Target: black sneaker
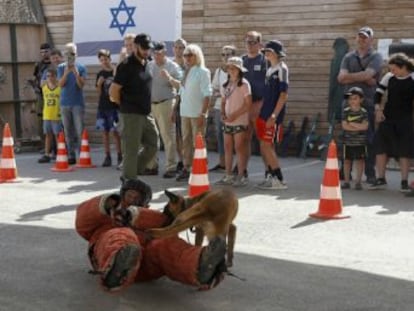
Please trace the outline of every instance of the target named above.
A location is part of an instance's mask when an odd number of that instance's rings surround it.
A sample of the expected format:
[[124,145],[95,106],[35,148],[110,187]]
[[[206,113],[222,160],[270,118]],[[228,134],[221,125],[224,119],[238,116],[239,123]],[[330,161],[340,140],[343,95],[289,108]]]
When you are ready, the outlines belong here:
[[184,168],[184,165],[182,161],[180,161],[177,163],[176,170],[177,172],[181,172]]
[[76,158],[68,158],[68,163],[69,165],[73,165],[76,164]]
[[350,189],[350,183],[348,182],[343,182],[341,186],[341,189]]
[[185,169],[183,169],[178,175],[176,178],[176,181],[188,181],[190,175],[188,171]]
[[211,172],[221,172],[225,170],[225,167],[219,164],[217,164],[217,165],[210,169],[208,170]]
[[39,159],[38,158],[38,163],[50,163],[51,159],[50,156],[44,155]]
[[354,185],[355,190],[363,190],[362,184],[359,182],[355,183],[355,187]]
[[400,192],[405,193],[409,193],[411,190],[408,184],[408,181],[407,180],[403,180],[402,179],[401,184]]
[[127,245],[117,252],[111,265],[107,273],[103,277],[103,284],[108,290],[113,291],[118,290],[128,278],[130,272],[137,266],[140,255],[140,248],[136,245]]
[[163,174],[163,178],[167,178],[165,179],[171,178],[175,178],[176,176],[176,172],[174,171],[167,171]]
[[117,164],[118,166],[122,163],[123,159],[122,153],[118,153],[117,158]]
[[197,278],[200,284],[209,284],[212,280],[215,275],[217,266],[225,260],[226,246],[226,242],[224,238],[220,237],[214,237],[204,249],[201,254],[198,267],[198,271]]
[[108,155],[107,155],[104,160],[102,164],[102,167],[110,167],[112,164],[111,157]]
[[151,168],[153,169],[145,168],[147,169],[143,169],[145,170],[140,174],[139,175],[149,176],[153,176],[158,175],[158,168]]
[[376,190],[385,189],[387,185],[385,178],[378,178],[374,183],[368,186],[368,189],[371,190]]
[[376,181],[376,177],[374,176],[369,176],[368,178],[367,176],[366,183],[371,185],[375,183]]

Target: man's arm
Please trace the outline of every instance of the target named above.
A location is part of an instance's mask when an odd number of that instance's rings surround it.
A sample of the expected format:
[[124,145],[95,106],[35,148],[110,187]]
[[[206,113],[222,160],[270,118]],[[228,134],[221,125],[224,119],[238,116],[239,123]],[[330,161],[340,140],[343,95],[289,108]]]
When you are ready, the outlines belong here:
[[120,105],[121,99],[121,93],[122,85],[112,82],[109,90],[110,100],[115,103],[119,105]]
[[76,80],[77,87],[78,86],[81,90],[84,87],[85,81],[84,77],[81,74],[77,69],[75,66],[73,73],[74,72]]
[[349,73],[347,69],[341,69],[338,75],[338,82],[341,84],[362,83],[365,83],[369,85],[375,85],[377,80],[373,77],[377,74],[376,73],[372,68],[367,68],[366,70],[358,72],[353,73]]

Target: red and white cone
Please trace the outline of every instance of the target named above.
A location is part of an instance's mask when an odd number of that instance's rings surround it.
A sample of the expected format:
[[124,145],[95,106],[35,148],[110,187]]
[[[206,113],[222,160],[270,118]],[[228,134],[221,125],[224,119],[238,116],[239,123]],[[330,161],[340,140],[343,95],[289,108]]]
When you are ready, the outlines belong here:
[[61,131],[58,136],[58,146],[56,161],[54,167],[51,168],[52,171],[59,172],[67,172],[72,171],[75,169],[73,167],[69,166],[68,161],[68,159],[66,147],[64,133],[65,132]]
[[14,153],[14,142],[9,125],[7,122],[4,127],[3,134],[2,146],[2,150],[0,162],[0,183],[10,182],[14,182],[17,177],[17,170],[15,158]]
[[313,217],[325,219],[339,219],[351,217],[349,216],[342,215],[342,198],[340,185],[339,172],[339,168],[337,156],[337,147],[334,141],[332,140],[328,148],[328,153],[324,173],[323,180],[321,186],[320,195],[319,210],[315,213],[309,215]]
[[208,175],[207,152],[205,146],[203,138],[201,133],[198,133],[196,137],[195,148],[192,169],[189,180],[189,196],[192,197],[202,193],[210,189],[210,185]]
[[76,165],[76,167],[83,168],[94,168],[97,166],[92,164],[91,156],[90,153],[90,149],[88,139],[88,134],[86,130],[87,129],[85,129],[82,134],[81,146],[80,151],[79,161]]

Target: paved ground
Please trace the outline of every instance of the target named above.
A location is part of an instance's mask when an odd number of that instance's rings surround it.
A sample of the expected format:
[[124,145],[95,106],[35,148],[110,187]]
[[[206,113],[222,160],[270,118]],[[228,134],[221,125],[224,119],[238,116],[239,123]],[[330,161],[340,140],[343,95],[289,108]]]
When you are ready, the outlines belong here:
[[[343,212],[352,217],[342,220],[320,221],[307,216],[318,210],[319,190],[325,163],[312,159],[283,158],[282,162],[289,189],[284,191],[272,192],[261,191],[252,186],[262,178],[260,157],[253,157],[251,163],[251,185],[237,191],[240,201],[240,211],[237,219],[238,231],[234,272],[246,281],[228,277],[217,289],[207,292],[197,292],[192,288],[163,279],[149,283],[134,285],[119,295],[109,295],[100,290],[95,277],[87,273],[89,268],[86,256],[87,245],[73,230],[75,209],[78,203],[92,196],[118,189],[119,172],[113,168],[79,169],[70,173],[55,173],[50,171],[50,165],[37,165],[38,154],[23,153],[16,156],[20,177],[16,183],[0,184],[0,265],[3,269],[0,275],[0,310],[86,310],[207,310],[264,310],[309,311],[376,310],[414,310],[414,252],[413,248],[414,228],[414,198],[406,198],[399,193],[399,174],[394,171],[388,171],[389,189],[377,192],[348,190],[343,192]],[[143,178],[153,186],[155,194],[152,208],[161,208],[165,200],[163,190],[167,188],[185,192],[187,185],[158,177]],[[93,149],[93,163],[102,163],[101,151]],[[211,184],[219,179],[221,174],[209,174]],[[209,153],[210,164],[215,164],[216,153]]]

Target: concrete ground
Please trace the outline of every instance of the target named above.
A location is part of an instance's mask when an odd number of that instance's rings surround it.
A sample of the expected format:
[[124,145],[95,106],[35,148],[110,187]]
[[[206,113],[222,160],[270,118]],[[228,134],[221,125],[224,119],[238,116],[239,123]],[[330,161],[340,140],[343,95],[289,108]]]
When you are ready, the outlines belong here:
[[[0,276],[0,310],[74,310],[78,311],[101,310],[218,310],[284,310],[288,311],[403,310],[414,311],[414,252],[413,248],[414,228],[414,198],[406,198],[399,191],[399,172],[387,171],[389,189],[381,191],[343,191],[343,213],[351,218],[323,221],[307,216],[318,210],[320,186],[325,164],[316,159],[282,158],[282,167],[290,189],[279,191],[264,191],[253,186],[262,179],[262,166],[260,157],[252,157],[250,164],[250,185],[236,191],[240,201],[240,209],[236,221],[238,228],[234,273],[245,280],[228,276],[216,289],[206,292],[198,292],[193,288],[164,279],[148,283],[136,284],[119,294],[108,294],[99,289],[97,277],[88,274],[87,245],[74,231],[75,206],[84,200],[96,195],[117,190],[119,186],[119,172],[113,167],[107,168],[81,169],[68,173],[55,173],[50,170],[51,164],[37,164],[38,153],[23,153],[16,156],[19,178],[15,183],[0,184],[0,265],[2,269]],[[152,208],[161,208],[166,200],[162,190],[167,188],[185,193],[188,185],[156,176],[143,177],[154,189]],[[103,159],[102,150],[93,148],[92,157],[94,164],[100,164]],[[222,176],[217,173],[209,173],[211,185]],[[209,152],[210,165],[216,164],[217,154]],[[183,233],[182,238],[193,240],[192,233]]]

